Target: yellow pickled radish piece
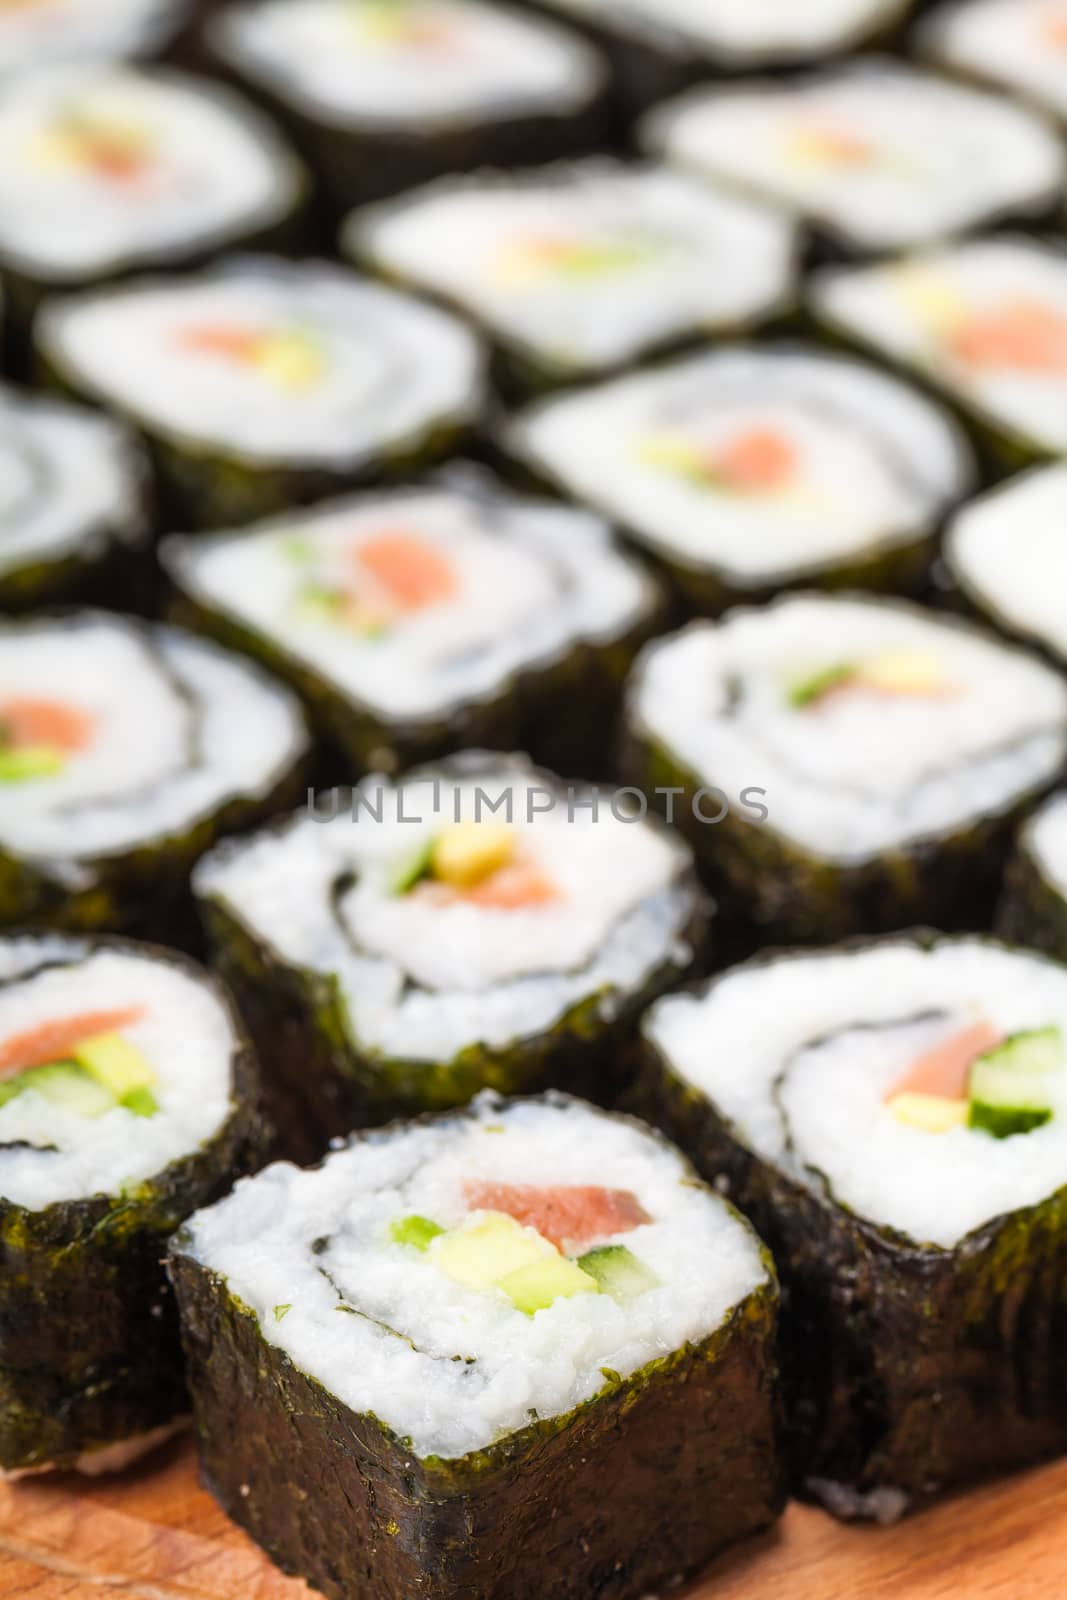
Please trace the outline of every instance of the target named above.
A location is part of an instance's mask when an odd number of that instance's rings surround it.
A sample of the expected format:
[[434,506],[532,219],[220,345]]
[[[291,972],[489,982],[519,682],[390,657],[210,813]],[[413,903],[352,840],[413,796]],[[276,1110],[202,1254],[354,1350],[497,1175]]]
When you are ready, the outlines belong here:
[[899,270],[894,276],[893,283],[898,298],[923,322],[937,330],[947,330],[956,325],[967,312],[967,307],[945,275],[926,268],[909,267]]
[[948,685],[941,660],[935,653],[926,651],[901,650],[884,652],[870,659],[859,667],[857,677],[866,686],[899,694],[922,695],[943,692]]
[[299,334],[278,334],[265,337],[257,354],[257,364],[264,375],[280,387],[291,390],[310,388],[320,380],[324,367],[323,355],[316,343]]
[[468,822],[454,824],[446,828],[434,842],[431,865],[432,874],[439,880],[459,888],[468,888],[480,883],[513,860],[516,849],[516,835],[508,824],[494,821]]
[[898,1121],[907,1126],[931,1133],[945,1133],[955,1127],[966,1125],[968,1120],[968,1104],[966,1100],[936,1095],[905,1091],[894,1096],[887,1104],[890,1111]]

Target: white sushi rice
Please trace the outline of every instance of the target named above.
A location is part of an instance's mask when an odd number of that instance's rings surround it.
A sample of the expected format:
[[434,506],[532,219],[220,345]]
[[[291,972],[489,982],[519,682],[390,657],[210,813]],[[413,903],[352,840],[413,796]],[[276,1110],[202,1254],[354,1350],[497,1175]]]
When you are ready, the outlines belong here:
[[675,996],[659,1001],[645,1020],[644,1031],[674,1072],[709,1098],[740,1139],[761,1158],[817,1191],[825,1185],[838,1204],[924,1244],[953,1248],[974,1230],[1003,1215],[1039,1204],[1067,1184],[1067,1070],[1048,1076],[1053,1120],[1027,1134],[1001,1139],[963,1125],[936,1135],[901,1123],[885,1105],[885,1096],[929,1047],[983,1020],[1003,1035],[1055,1025],[1067,1033],[1067,970],[1041,956],[968,938],[940,941],[929,950],[898,938],[863,947],[783,957],[740,967],[712,983],[701,996]]
[[[789,294],[796,249],[795,228],[781,213],[658,168],[626,166],[600,159],[544,169],[528,177],[490,173],[448,180],[352,219],[347,232],[348,246],[391,276],[447,298],[536,359],[581,371],[616,365],[660,343],[702,330],[733,329],[783,306]],[[582,266],[583,252],[594,261],[600,252],[603,266]],[[575,252],[579,265],[568,271],[566,251]]]
[[1057,454],[1067,450],[1067,360],[1059,371],[1052,350],[1048,367],[1039,362],[973,361],[962,357],[952,342],[976,319],[1024,308],[1050,318],[1067,330],[1067,255],[1057,248],[1017,235],[1003,235],[920,254],[875,267],[833,270],[817,275],[811,288],[815,312],[831,324],[894,361],[916,369],[997,426],[1010,431],[1026,445]]
[[939,6],[920,31],[919,39],[929,53],[951,69],[993,81],[1039,103],[1060,117],[1067,117],[1067,0],[965,0],[961,3]]
[[[703,783],[733,795],[752,785],[765,790],[770,828],[800,847],[840,864],[854,863],[1001,814],[1031,791],[1052,782],[1067,756],[1067,684],[1037,659],[980,631],[901,603],[801,595],[758,609],[736,609],[719,625],[697,624],[645,650],[632,679],[629,719],[640,735],[664,747]],[[815,705],[796,707],[790,693],[827,671],[897,653],[918,655],[943,671],[944,692],[929,694],[829,694]]]
[[[605,643],[624,634],[648,612],[653,602],[650,583],[637,565],[617,552],[601,519],[569,508],[495,494],[477,480],[456,477],[436,488],[361,494],[309,513],[294,513],[249,532],[175,541],[163,548],[168,571],[196,602],[253,630],[265,643],[318,673],[330,686],[382,717],[431,718],[447,707],[497,696],[517,673],[548,664],[582,642]],[[400,614],[379,634],[327,619],[300,601],[308,588],[351,586],[362,544],[399,531],[420,541],[447,562],[455,581],[455,592],[435,603]]]
[[[269,228],[293,209],[302,183],[298,167],[267,122],[228,91],[192,77],[97,62],[48,67],[22,74],[0,89],[0,251],[10,267],[50,283],[71,282],[138,264],[216,246],[236,236]],[[120,140],[143,164],[115,175],[78,157],[78,133]]]
[[811,60],[858,43],[904,11],[900,0],[790,0],[682,0],[552,0],[559,9],[578,17],[654,39],[666,34],[679,34],[690,49],[707,51],[734,67],[766,60]]
[[[480,394],[481,358],[475,338],[451,316],[328,264],[248,258],[194,278],[142,284],[53,302],[40,321],[43,350],[82,388],[179,445],[197,442],[261,463],[312,465],[363,464],[373,453],[420,439],[435,425],[467,417]],[[195,345],[198,329],[234,328],[256,340],[300,338],[318,366],[312,380],[292,387],[255,360],[233,360]]]
[[76,619],[27,623],[0,630],[0,716],[5,700],[53,700],[91,718],[91,735],[84,749],[69,754],[62,771],[33,780],[0,785],[0,850],[22,859],[35,860],[74,889],[84,885],[87,866],[95,858],[117,855],[189,832],[234,799],[265,799],[306,748],[306,733],[295,700],[242,659],[175,629],[141,629],[116,617],[87,613]]
[[646,134],[652,149],[703,175],[733,183],[798,211],[853,246],[868,250],[896,249],[925,243],[1009,213],[1051,208],[1064,185],[1067,156],[1055,132],[1036,115],[996,95],[885,60],[872,59],[808,79],[752,83],[701,91],[653,115]]
[[[447,1060],[472,1043],[500,1048],[551,1029],[573,1006],[596,995],[602,1018],[609,1021],[625,997],[640,990],[668,955],[679,955],[692,908],[688,851],[678,838],[647,822],[616,820],[604,795],[595,814],[519,759],[499,758],[473,764],[469,775],[414,778],[396,787],[374,778],[363,785],[364,803],[329,820],[304,813],[283,827],[219,847],[200,862],[193,877],[196,894],[222,908],[283,963],[335,979],[355,1046],[366,1053],[428,1061]],[[491,820],[490,807],[510,794],[518,848],[551,877],[559,892],[555,901],[504,912],[418,894],[396,895],[395,870],[456,818]],[[352,873],[356,882],[337,895]]]
[[223,10],[208,26],[212,47],[230,66],[315,119],[338,126],[445,126],[534,114],[563,114],[587,103],[599,88],[602,71],[594,55],[578,40],[535,18],[476,0],[415,0],[399,9],[383,0],[247,0]]
[[1067,900],[1067,794],[1057,794],[1044,804],[1028,822],[1021,837],[1022,846],[1033,858],[1045,880]]
[[[105,1194],[114,1196],[160,1173],[171,1163],[194,1152],[217,1134],[233,1109],[232,1060],[236,1045],[233,1019],[214,987],[174,964],[124,950],[101,948],[74,958],[68,941],[57,942],[54,964],[45,966],[39,941],[28,948],[18,938],[0,943],[0,1043],[53,1022],[85,1014],[142,1006],[145,1015],[121,1028],[122,1035],[145,1059],[156,1078],[152,1091],[161,1109],[152,1116],[138,1116],[121,1105],[90,1119],[27,1088],[0,1107],[0,1198],[31,1210]],[[38,970],[26,970],[35,954]]]
[[[262,1336],[356,1413],[374,1415],[421,1456],[453,1458],[479,1450],[541,1418],[559,1417],[606,1388],[611,1371],[626,1379],[650,1362],[709,1337],[736,1306],[768,1280],[755,1235],[720,1199],[696,1182],[678,1153],[635,1123],[612,1118],[574,1101],[501,1102],[483,1095],[466,1114],[356,1140],[312,1172],[281,1163],[238,1185],[228,1200],[193,1216],[178,1248],[224,1279],[229,1290],[257,1313]],[[606,1294],[574,1295],[528,1317],[496,1289],[469,1289],[444,1276],[431,1258],[389,1240],[389,1224],[413,1212],[455,1226],[466,1214],[462,1185],[469,1180],[542,1185],[599,1185],[631,1191],[652,1221],[624,1234],[626,1246],[661,1282],[623,1306]],[[339,1295],[358,1314],[338,1315]],[[312,1242],[326,1237],[327,1247],[312,1255]]]
[[0,75],[13,75],[45,63],[104,57],[124,57],[150,53],[158,47],[191,15],[191,0],[17,0],[0,6]]
[[949,528],[944,550],[948,568],[970,598],[993,618],[1042,643],[1067,661],[1067,542],[1063,536],[1067,523],[1067,465],[1055,465],[1017,478],[966,506]]
[[56,561],[68,555],[89,558],[102,553],[112,533],[135,529],[140,513],[141,473],[126,432],[107,418],[63,403],[0,390],[0,573],[11,573],[31,563]]
[[[866,365],[797,346],[723,347],[534,406],[512,424],[507,437],[512,450],[576,496],[616,519],[666,558],[716,570],[745,584],[768,584],[861,554],[872,554],[928,536],[942,511],[971,485],[971,459],[957,429],[935,406],[900,382]],[[677,442],[709,462],[747,436],[768,434],[780,438],[797,462],[786,486],[745,493],[663,462],[661,444]]]

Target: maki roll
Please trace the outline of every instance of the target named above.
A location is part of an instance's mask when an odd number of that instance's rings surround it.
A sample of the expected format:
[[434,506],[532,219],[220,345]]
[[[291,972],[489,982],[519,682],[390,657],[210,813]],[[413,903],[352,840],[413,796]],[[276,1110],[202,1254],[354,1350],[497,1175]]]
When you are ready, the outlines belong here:
[[960,593],[990,621],[1010,633],[1041,646],[1061,664],[1067,665],[1067,611],[1062,600],[1067,589],[1067,555],[1063,543],[1063,530],[1067,522],[1067,466],[1058,464],[1036,469],[997,488],[963,508],[949,527],[944,548],[945,568]]
[[610,58],[626,106],[637,110],[700,79],[759,68],[793,68],[850,50],[877,37],[889,37],[906,16],[912,0],[808,0],[801,6],[794,0],[760,0],[756,4],[727,0],[578,0],[534,0],[540,7],[582,26]]
[[997,925],[1003,936],[1045,951],[1067,963],[1067,794],[1057,793],[1037,810],[1020,832],[1014,855],[1009,864],[998,912]]
[[301,170],[266,120],[230,93],[199,79],[118,64],[96,62],[40,68],[0,87],[0,269],[8,285],[12,316],[26,329],[43,292],[113,279],[141,266],[190,264],[238,241],[266,243],[281,233],[301,200],[304,180]]
[[158,931],[173,942],[191,864],[221,833],[261,818],[299,795],[307,738],[296,702],[249,663],[182,632],[103,613],[86,612],[16,621],[0,627],[0,921],[7,924],[31,920],[70,927]]
[[192,15],[195,0],[4,0],[0,8],[0,77],[16,77],[28,69],[51,63],[104,58],[129,58],[155,55],[167,47]]
[[1038,660],[967,624],[906,605],[856,597],[798,595],[759,609],[738,609],[717,626],[702,623],[646,648],[631,677],[628,716],[633,780],[681,795],[675,814],[690,829],[699,858],[731,909],[782,938],[823,939],[926,922],[959,926],[984,915],[1016,822],[1061,773],[1067,751],[1067,683]]
[[774,1338],[777,1294],[769,1258],[749,1226],[649,1129],[560,1096],[508,1103],[487,1095],[466,1112],[358,1136],[312,1172],[277,1164],[190,1220],[173,1242],[170,1269],[180,1305],[205,1478],[223,1506],[282,1566],[337,1600],[360,1594],[393,1600],[429,1593],[441,1600],[585,1600],[591,1595],[632,1600],[700,1568],[723,1546],[771,1524],[783,1507],[777,1447]]
[[816,314],[834,331],[921,375],[957,402],[1003,465],[1017,465],[1067,451],[1067,254],[1056,245],[1018,236],[1005,235],[920,254],[878,266],[830,271],[815,279],[813,303]]
[[9,613],[56,600],[133,598],[146,544],[146,465],[133,439],[118,424],[81,408],[0,387],[0,609]]
[[606,71],[598,56],[578,36],[519,10],[475,0],[240,0],[217,11],[205,28],[206,44],[218,64],[254,89],[285,117],[336,205],[343,208],[395,194],[450,171],[462,171],[487,163],[539,162],[579,151],[598,143],[606,128]]
[[170,952],[111,939],[24,934],[0,940],[0,1474],[59,1467],[95,1472],[119,1468],[163,1436],[187,1408],[176,1316],[161,1262],[168,1236],[190,1212],[223,1194],[234,1178],[258,1165],[264,1142],[253,1062],[230,1001],[205,972]]
[[740,83],[700,93],[652,114],[645,137],[654,151],[700,174],[737,185],[791,209],[812,223],[833,249],[849,253],[878,252],[921,245],[1010,216],[1052,217],[1060,203],[1067,171],[1067,157],[1055,132],[1033,113],[1001,97],[887,60],[871,59],[808,78]]
[[194,882],[217,963],[234,987],[262,1054],[280,1128],[300,1155],[321,1154],[329,1137],[390,1118],[461,1104],[486,1086],[512,1093],[559,1086],[607,1103],[625,1083],[634,1018],[653,997],[693,973],[702,956],[707,910],[685,843],[655,820],[634,815],[631,796],[565,784],[519,758],[470,753],[417,771],[398,785],[370,778],[347,797],[337,794],[254,838],[231,841],[201,861]]
[[176,616],[258,657],[296,687],[325,735],[344,752],[349,772],[392,771],[463,746],[530,747],[539,758],[593,775],[607,766],[622,682],[639,646],[653,633],[664,612],[659,591],[641,566],[617,550],[599,518],[566,506],[516,497],[473,469],[454,469],[418,488],[372,491],[235,533],[166,540],[161,549],[162,563],[177,592]]
[[545,169],[527,176],[492,172],[450,180],[349,220],[343,238],[349,254],[402,283],[444,298],[485,327],[500,349],[506,386],[540,388],[632,363],[654,351],[710,332],[735,331],[784,311],[792,297],[796,260],[796,234],[788,220],[771,210],[667,171],[598,159]]
[[617,520],[636,543],[662,567],[692,610],[713,614],[737,598],[759,598],[802,583],[911,591],[924,586],[943,516],[973,486],[974,466],[968,446],[952,420],[926,398],[874,368],[806,347],[781,345],[752,348],[725,346],[527,409],[511,422],[504,435],[505,447],[540,477]]
[[1041,106],[1061,120],[1067,120],[1067,3],[1063,0],[966,0],[939,6],[920,31],[919,42],[924,51],[949,69],[995,83]]
[[935,1494],[1067,1450],[1067,1360],[1061,1335],[1067,1314],[1067,969],[1033,953],[981,939],[948,939],[932,935],[758,959],[718,977],[699,995],[667,998],[646,1019],[648,1105],[706,1175],[750,1217],[773,1251],[783,1285],[783,1354],[791,1466],[796,1486],[837,1515],[889,1521]]
[[37,340],[44,365],[66,386],[130,418],[147,437],[174,516],[187,526],[232,526],[361,480],[397,472],[444,449],[473,423],[482,398],[482,358],[473,336],[446,314],[325,263],[248,258],[189,279],[153,280],[49,303],[37,324]]

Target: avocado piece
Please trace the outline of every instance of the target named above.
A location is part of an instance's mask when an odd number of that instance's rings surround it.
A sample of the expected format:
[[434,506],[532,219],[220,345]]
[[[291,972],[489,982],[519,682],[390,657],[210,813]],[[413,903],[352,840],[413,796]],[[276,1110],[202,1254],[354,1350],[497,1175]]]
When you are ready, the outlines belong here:
[[51,746],[28,746],[21,748],[0,749],[0,783],[15,783],[55,776],[62,772],[65,764],[63,754]]
[[434,1238],[440,1236],[444,1231],[440,1226],[428,1218],[418,1215],[411,1215],[394,1221],[390,1227],[390,1236],[393,1242],[425,1252]]
[[968,1122],[969,1108],[967,1100],[933,1094],[905,1091],[894,1096],[887,1102],[888,1108],[898,1121],[907,1126],[917,1128],[929,1133],[944,1133],[957,1126],[965,1126]]
[[544,1258],[559,1255],[553,1245],[534,1230],[525,1227],[509,1216],[496,1212],[477,1213],[460,1227],[446,1232],[431,1242],[432,1258],[440,1270],[455,1281],[476,1288],[491,1288],[509,1275]]
[[487,822],[458,822],[444,829],[434,842],[432,852],[432,870],[436,879],[459,888],[469,888],[481,883],[511,861],[515,852],[515,832],[507,823]]
[[517,1268],[499,1279],[496,1286],[507,1295],[518,1310],[528,1315],[549,1307],[559,1298],[599,1292],[598,1281],[577,1263],[556,1253]]
[[389,886],[391,894],[401,896],[407,893],[430,874],[432,869],[435,841],[430,839],[423,842],[414,850],[406,854],[397,865],[391,876]]
[[793,709],[801,710],[815,703],[834,689],[845,685],[855,678],[857,669],[853,663],[838,663],[792,685],[789,690],[788,701]]
[[1004,1065],[983,1057],[971,1069],[969,1084],[970,1095],[969,1126],[984,1130],[999,1139],[1031,1131],[1052,1119],[1053,1111],[1049,1098],[1048,1072],[1040,1070],[1032,1072],[1014,1065]]
[[151,1090],[147,1088],[137,1088],[129,1092],[118,1102],[121,1106],[139,1116],[147,1118],[156,1115],[160,1109],[159,1103]]
[[32,1090],[54,1105],[63,1107],[87,1118],[97,1118],[115,1107],[114,1096],[73,1061],[59,1061],[24,1070],[3,1087],[8,1091],[6,1098]]
[[577,1265],[595,1281],[601,1291],[608,1294],[621,1305],[660,1285],[660,1279],[627,1247],[620,1244],[593,1248],[579,1258]]
[[1060,1069],[1064,1064],[1065,1051],[1062,1030],[1055,1025],[1039,1029],[1022,1031],[1010,1036],[999,1045],[978,1058],[977,1066],[981,1062],[1012,1069],[1022,1069],[1029,1073],[1049,1073]]
[[115,1102],[126,1103],[127,1098],[136,1092],[150,1089],[156,1084],[156,1075],[142,1053],[117,1032],[99,1034],[80,1042],[72,1052],[73,1058],[91,1077],[111,1092]]

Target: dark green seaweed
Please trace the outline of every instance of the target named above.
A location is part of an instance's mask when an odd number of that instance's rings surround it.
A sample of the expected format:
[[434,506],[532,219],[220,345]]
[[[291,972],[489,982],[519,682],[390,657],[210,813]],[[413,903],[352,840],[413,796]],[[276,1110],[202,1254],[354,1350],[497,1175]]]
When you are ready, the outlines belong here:
[[996,917],[997,932],[1007,941],[1020,943],[1046,952],[1061,961],[1067,962],[1067,899],[1045,873],[1032,844],[1029,828],[1023,828],[1014,854],[1008,865]]

